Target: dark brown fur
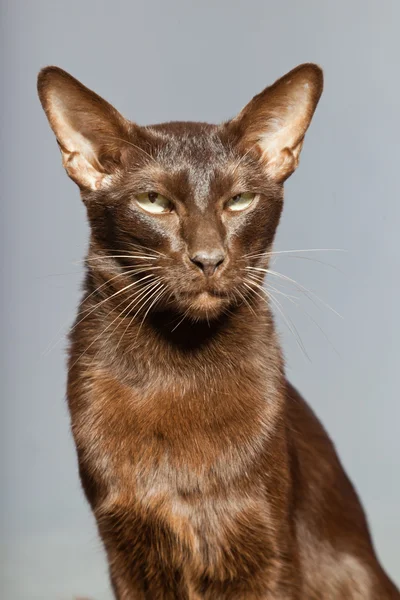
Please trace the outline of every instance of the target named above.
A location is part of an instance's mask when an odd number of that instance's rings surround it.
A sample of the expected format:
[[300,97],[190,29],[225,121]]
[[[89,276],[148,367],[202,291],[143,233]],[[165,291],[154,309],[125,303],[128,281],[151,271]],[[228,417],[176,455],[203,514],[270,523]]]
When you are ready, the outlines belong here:
[[[49,66],[39,77],[39,95],[58,140],[68,174],[79,184],[91,227],[84,297],[70,339],[68,399],[82,483],[107,553],[115,596],[120,600],[340,600],[395,600],[400,596],[376,560],[363,510],[328,437],[312,411],[287,380],[270,308],[254,282],[263,280],[263,271],[245,288],[246,267],[266,268],[282,208],[283,182],[296,167],[303,139],[323,86],[319,68],[305,64],[257,96],[234,120],[220,126],[197,123],[172,123],[143,128],[125,121],[113,108],[61,70]],[[302,118],[297,119],[293,135],[274,160],[262,150],[259,132],[275,135],[274,122],[293,101],[291,84],[312,90]],[[150,216],[132,203],[137,194],[154,190],[175,202],[175,214]],[[257,204],[240,215],[226,212],[226,200],[249,189],[257,195]],[[190,258],[219,250],[225,262],[209,277]],[[70,146],[74,130],[80,131],[91,147]],[[145,287],[157,274],[163,279],[157,295]],[[64,101],[61,117],[52,93]],[[129,304],[144,289],[137,305]]]

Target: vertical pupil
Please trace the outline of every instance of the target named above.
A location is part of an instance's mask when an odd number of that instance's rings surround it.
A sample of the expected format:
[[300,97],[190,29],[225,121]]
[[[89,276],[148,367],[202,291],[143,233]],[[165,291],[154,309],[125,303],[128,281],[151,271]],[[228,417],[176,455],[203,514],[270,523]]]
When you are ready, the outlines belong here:
[[148,195],[150,202],[154,203],[158,196],[159,195],[155,192],[152,192],[148,193]]

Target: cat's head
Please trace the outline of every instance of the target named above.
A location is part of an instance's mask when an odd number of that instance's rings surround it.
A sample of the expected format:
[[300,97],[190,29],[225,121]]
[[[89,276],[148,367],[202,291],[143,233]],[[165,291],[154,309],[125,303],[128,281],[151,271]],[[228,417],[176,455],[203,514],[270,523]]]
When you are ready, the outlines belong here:
[[40,99],[61,150],[63,164],[68,174],[78,185],[87,210],[92,233],[89,263],[91,269],[106,269],[110,280],[118,281],[118,276],[138,284],[149,308],[167,304],[178,312],[201,318],[216,316],[231,305],[251,300],[266,265],[282,209],[283,183],[297,167],[304,137],[322,91],[322,71],[317,65],[305,64],[296,68],[259,94],[234,118],[220,125],[178,122],[143,127],[126,120],[108,103],[61,69],[54,67],[46,67],[39,73],[38,87]]

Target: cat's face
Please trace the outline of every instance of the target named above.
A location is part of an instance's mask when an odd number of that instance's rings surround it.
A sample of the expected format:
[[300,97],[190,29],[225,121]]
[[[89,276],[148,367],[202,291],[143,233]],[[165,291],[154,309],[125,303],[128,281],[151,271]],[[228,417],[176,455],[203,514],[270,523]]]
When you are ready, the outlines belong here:
[[[86,193],[85,197],[91,226],[97,249],[111,249],[110,255],[121,255],[114,261],[129,268],[137,263],[139,273],[131,273],[134,278],[152,275],[164,284],[166,293],[160,295],[160,301],[168,299],[169,306],[197,317],[213,316],[231,304],[241,300],[250,293],[243,282],[249,279],[245,266],[258,262],[262,257],[252,257],[266,251],[270,247],[278,222],[282,204],[282,186],[269,180],[259,162],[249,155],[245,157],[236,146],[234,135],[225,127],[188,123],[173,123],[149,128],[134,139],[138,148],[127,146],[125,158],[126,168],[122,169],[114,186],[102,191]],[[92,261],[91,266],[96,268],[96,261]],[[143,271],[147,264],[151,269]]]
[[149,309],[163,306],[195,318],[213,318],[236,303],[249,302],[263,276],[253,268],[266,265],[282,208],[283,182],[296,168],[303,139],[322,90],[321,70],[313,65],[304,65],[296,69],[254,98],[235,119],[221,125],[197,123],[173,123],[144,127],[128,122],[107,103],[63,71],[50,67],[41,72],[39,79],[40,98],[58,140],[67,172],[80,186],[92,231],[89,268],[103,270],[110,279],[124,273],[123,277],[143,287],[143,300],[147,296]]

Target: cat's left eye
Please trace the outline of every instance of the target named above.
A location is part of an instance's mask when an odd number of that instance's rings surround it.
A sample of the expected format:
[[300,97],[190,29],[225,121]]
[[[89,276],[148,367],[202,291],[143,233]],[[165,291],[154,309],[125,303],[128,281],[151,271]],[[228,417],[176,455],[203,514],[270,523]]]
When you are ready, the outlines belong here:
[[172,202],[162,195],[158,193],[154,192],[149,192],[147,193],[143,193],[136,195],[136,200],[138,205],[144,210],[150,213],[155,214],[167,213],[172,211],[173,207]]
[[241,211],[249,207],[255,198],[255,193],[245,193],[239,194],[231,198],[226,204],[226,208],[231,211]]

